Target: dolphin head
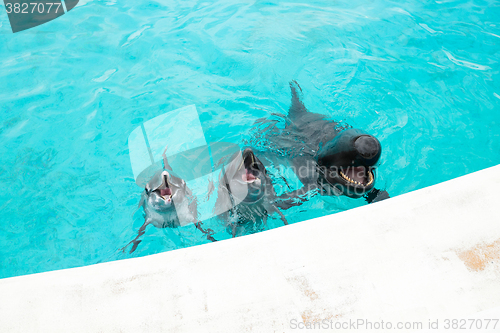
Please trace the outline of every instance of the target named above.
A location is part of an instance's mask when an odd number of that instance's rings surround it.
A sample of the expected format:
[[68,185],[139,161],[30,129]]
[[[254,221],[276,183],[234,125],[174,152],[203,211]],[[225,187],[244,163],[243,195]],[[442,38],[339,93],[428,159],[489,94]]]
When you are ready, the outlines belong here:
[[316,160],[319,170],[321,182],[325,181],[328,186],[334,187],[343,194],[352,198],[358,198],[372,190],[375,182],[375,175],[373,171],[381,155],[381,146],[379,141],[375,137],[357,129],[349,129],[340,133],[332,140],[328,142],[320,148],[316,156]]
[[172,199],[175,193],[174,192],[176,188],[172,183],[172,177],[169,172],[164,170],[160,173],[157,173],[150,181],[146,186],[146,190],[147,200],[150,207],[156,211],[163,212],[174,208]]
[[228,165],[224,176],[226,185],[234,198],[239,202],[251,203],[259,201],[265,195],[266,181],[266,171],[264,166],[250,148],[246,148],[242,153],[238,153],[234,155],[231,161]]

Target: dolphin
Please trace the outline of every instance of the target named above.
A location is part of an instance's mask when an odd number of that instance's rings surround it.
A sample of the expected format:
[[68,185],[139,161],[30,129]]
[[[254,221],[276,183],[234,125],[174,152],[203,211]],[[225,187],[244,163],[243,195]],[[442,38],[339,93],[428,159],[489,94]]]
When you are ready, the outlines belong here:
[[370,203],[389,198],[388,192],[374,188],[376,177],[375,170],[382,151],[381,145],[378,139],[362,130],[340,125],[332,120],[328,120],[326,116],[311,112],[306,108],[302,101],[302,90],[296,81],[291,81],[290,85],[291,91],[291,104],[288,115],[284,117],[285,127],[281,129],[274,125],[267,125],[270,121],[260,119],[256,121],[266,125],[267,139],[272,151],[277,151],[276,159],[291,167],[303,186],[297,190],[281,195],[277,203],[279,207],[283,209],[302,204],[311,196],[306,193],[318,193],[322,195],[344,195],[351,198],[358,198],[363,197]]
[[217,241],[211,236],[214,232],[210,229],[203,229],[202,222],[198,220],[197,201],[184,180],[174,175],[165,155],[167,147],[163,153],[163,170],[158,170],[146,185],[141,197],[138,208],[143,208],[145,215],[145,222],[140,228],[137,236],[122,249],[123,251],[129,244],[133,244],[129,253],[133,253],[141,241],[137,239],[144,234],[147,226],[151,224],[158,228],[175,228],[184,226],[193,223],[197,229],[204,233],[208,239],[214,242]]
[[267,224],[267,217],[276,212],[286,226],[288,223],[284,215],[274,204],[277,198],[271,181],[263,164],[255,155],[251,148],[246,148],[242,153],[238,152],[231,157],[229,162],[225,167],[219,178],[219,183],[217,193],[217,197],[214,209],[214,213],[225,221],[227,229],[232,235],[232,237],[257,229]]
[[143,207],[146,216],[145,219],[145,224],[153,224],[156,228],[175,227],[183,226],[189,223],[194,223],[197,219],[197,206],[190,190],[187,186],[184,180],[173,175],[171,170],[159,170],[146,185],[140,199],[139,207]]

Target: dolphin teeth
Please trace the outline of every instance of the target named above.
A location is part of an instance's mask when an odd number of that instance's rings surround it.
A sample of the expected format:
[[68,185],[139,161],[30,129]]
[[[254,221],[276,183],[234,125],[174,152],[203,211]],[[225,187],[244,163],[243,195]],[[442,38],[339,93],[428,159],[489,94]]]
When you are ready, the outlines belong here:
[[370,170],[368,174],[369,176],[369,181],[367,185],[371,185],[372,184],[374,180],[373,174]]
[[341,171],[340,172],[341,177],[350,182],[351,183],[358,185],[365,186],[365,187],[370,185],[373,183],[374,179],[373,173],[369,170],[368,173],[368,183],[365,185],[360,182],[356,181],[355,181],[349,177]]
[[341,171],[340,172],[341,176],[345,179],[352,183],[357,183],[351,179],[351,178],[346,175]]

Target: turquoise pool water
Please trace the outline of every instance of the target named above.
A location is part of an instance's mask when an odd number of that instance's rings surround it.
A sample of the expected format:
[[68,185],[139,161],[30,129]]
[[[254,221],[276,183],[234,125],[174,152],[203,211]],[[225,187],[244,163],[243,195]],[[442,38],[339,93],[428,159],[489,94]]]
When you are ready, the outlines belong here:
[[[296,79],[304,89],[304,102],[311,111],[322,113],[365,130],[378,137],[384,147],[376,185],[396,196],[500,163],[500,4],[495,1],[309,1],[305,2],[239,1],[83,1],[71,12],[51,22],[13,35],[3,6],[0,11],[0,169],[0,278],[79,266],[160,252],[209,242],[192,228],[166,229],[148,228],[138,249],[131,255],[118,250],[134,237],[143,221],[136,207],[142,191],[134,182],[126,139],[139,124],[171,110],[195,103],[203,124],[207,141],[225,141],[241,145],[251,132],[250,125],[259,118],[286,111],[290,103],[289,80]],[[325,200],[317,197],[304,205],[284,212],[288,220],[293,223],[363,205],[364,201],[341,198]],[[221,240],[230,236],[214,220],[204,222],[216,231],[215,237]],[[270,220],[270,227],[280,226],[279,218]]]

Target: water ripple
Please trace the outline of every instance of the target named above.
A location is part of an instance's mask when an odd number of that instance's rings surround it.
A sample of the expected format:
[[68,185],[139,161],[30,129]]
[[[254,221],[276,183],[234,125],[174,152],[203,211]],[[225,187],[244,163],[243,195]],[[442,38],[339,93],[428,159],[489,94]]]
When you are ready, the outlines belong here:
[[[304,90],[304,102],[310,110],[377,135],[384,147],[376,186],[386,189],[395,196],[500,163],[500,79],[499,7],[495,0],[404,1],[302,1],[276,2],[220,0],[208,2],[194,0],[150,1],[81,1],[75,9],[56,20],[21,33],[11,34],[7,16],[0,15],[0,106],[0,155],[0,183],[4,190],[0,192],[0,278],[131,257],[117,250],[134,237],[144,218],[136,208],[142,189],[134,184],[127,148],[127,136],[142,122],[179,107],[195,103],[202,119],[207,141],[248,142],[254,120],[287,111],[290,104],[289,80],[296,79]],[[174,231],[148,228],[140,246],[132,256],[141,256],[207,242],[190,228]],[[359,206],[363,202],[343,198],[317,199],[285,212],[289,221],[295,222]],[[215,221],[206,222],[221,240],[229,234]],[[269,220],[269,226],[278,228],[280,221]]]
[[476,70],[486,70],[491,69],[490,67],[473,63],[468,61],[462,60],[460,60],[456,58],[449,52],[445,50],[442,51],[445,53],[449,60],[456,64],[456,65],[465,67]]

